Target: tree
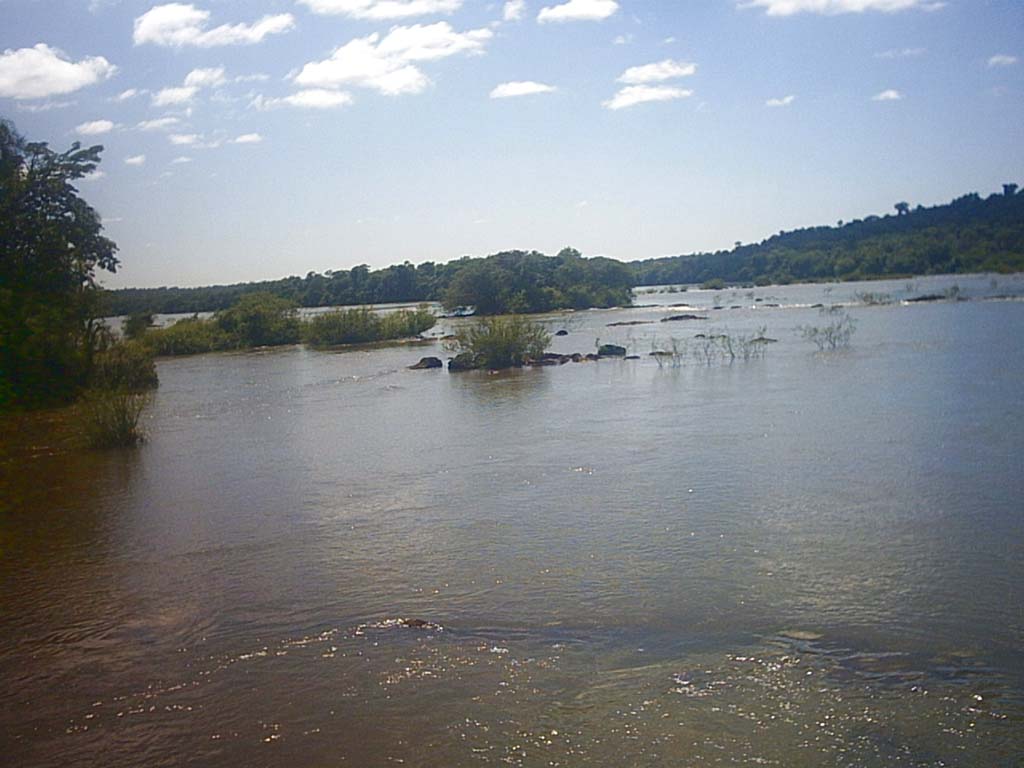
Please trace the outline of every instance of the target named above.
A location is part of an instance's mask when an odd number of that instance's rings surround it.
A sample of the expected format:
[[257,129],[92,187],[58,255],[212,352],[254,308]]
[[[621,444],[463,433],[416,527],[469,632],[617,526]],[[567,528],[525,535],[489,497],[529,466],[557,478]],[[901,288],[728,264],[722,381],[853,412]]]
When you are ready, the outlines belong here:
[[1003,184],[1004,196],[1009,197],[1013,197],[1017,192],[1019,186],[1015,183],[1007,183]]
[[897,212],[898,216],[908,215],[910,207],[907,202],[902,201],[895,204],[895,208]]
[[103,329],[98,320],[98,290],[95,280],[96,269],[117,271],[116,245],[102,234],[101,217],[80,196],[73,183],[96,170],[103,146],[84,148],[76,141],[66,152],[56,153],[45,143],[27,142],[8,121],[0,121],[0,408],[13,402],[32,404],[70,398],[85,381]]

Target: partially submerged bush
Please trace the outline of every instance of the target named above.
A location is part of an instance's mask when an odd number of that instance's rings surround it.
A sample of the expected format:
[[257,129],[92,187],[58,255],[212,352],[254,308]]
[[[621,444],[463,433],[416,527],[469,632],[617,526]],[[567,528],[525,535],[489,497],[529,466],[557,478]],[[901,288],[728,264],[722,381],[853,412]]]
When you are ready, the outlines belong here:
[[86,442],[90,447],[103,448],[126,447],[136,445],[145,438],[139,424],[142,411],[148,401],[148,395],[132,392],[119,392],[92,390],[82,398],[78,406],[80,415],[82,432]]
[[804,339],[815,344],[819,351],[832,350],[849,346],[853,334],[856,328],[856,321],[841,307],[835,306],[824,308],[820,311],[830,322],[824,326],[800,326],[796,329]]
[[214,321],[196,316],[180,320],[169,327],[147,330],[142,341],[156,356],[188,355],[229,349],[233,347],[233,339]]
[[421,307],[416,310],[400,310],[386,314],[379,314],[366,307],[326,312],[303,323],[302,340],[314,347],[321,347],[374,342],[386,340],[415,337],[434,326],[437,318],[428,308]]
[[542,325],[518,315],[484,318],[478,322],[461,329],[456,333],[456,345],[463,352],[459,357],[472,363],[470,367],[496,369],[521,366],[529,359],[537,359],[543,355],[551,340],[551,336]]
[[95,355],[90,380],[91,386],[96,389],[111,391],[139,392],[157,387],[159,383],[151,349],[138,342],[130,341],[115,344]]
[[233,339],[235,348],[285,345],[297,343],[300,339],[300,322],[296,314],[294,303],[268,293],[261,293],[244,294],[233,306],[216,314],[214,320],[221,330]]
[[154,322],[154,316],[150,313],[139,313],[131,315],[125,319],[122,328],[122,334],[127,339],[138,339],[142,337],[148,329],[152,327]]

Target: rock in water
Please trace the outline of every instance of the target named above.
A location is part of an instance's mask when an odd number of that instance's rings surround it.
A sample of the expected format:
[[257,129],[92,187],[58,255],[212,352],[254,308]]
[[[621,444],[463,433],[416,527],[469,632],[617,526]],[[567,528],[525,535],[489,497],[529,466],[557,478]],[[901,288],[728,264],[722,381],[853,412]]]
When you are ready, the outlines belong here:
[[599,346],[597,354],[602,357],[608,357],[612,356],[621,357],[625,357],[627,353],[626,347],[624,347],[612,344],[604,344]]
[[443,362],[438,357],[427,356],[429,357],[424,357],[417,363],[408,367],[412,370],[443,368]]

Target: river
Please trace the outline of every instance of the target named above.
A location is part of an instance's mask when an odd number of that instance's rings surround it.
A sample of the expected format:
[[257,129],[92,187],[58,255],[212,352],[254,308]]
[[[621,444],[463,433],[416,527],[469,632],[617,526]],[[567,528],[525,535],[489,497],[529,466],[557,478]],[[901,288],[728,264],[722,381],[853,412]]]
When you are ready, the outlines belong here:
[[[407,370],[421,355],[444,354],[439,343],[324,352],[298,347],[161,360],[161,384],[143,418],[149,440],[133,451],[82,452],[60,439],[60,413],[7,430],[0,482],[0,763],[12,766],[700,766],[1019,766],[1024,754],[1024,275],[926,278],[865,284],[808,285],[720,291],[643,289],[632,308],[548,315],[556,352],[594,352],[596,340],[623,344],[641,357],[492,373]],[[699,334],[763,334],[777,340],[756,360],[698,360]],[[798,329],[829,322],[815,304],[841,304],[857,324],[849,348],[818,353]],[[677,361],[648,355],[672,340],[686,353]],[[968,300],[906,303],[898,300],[934,292]],[[708,319],[658,322],[676,312]]]

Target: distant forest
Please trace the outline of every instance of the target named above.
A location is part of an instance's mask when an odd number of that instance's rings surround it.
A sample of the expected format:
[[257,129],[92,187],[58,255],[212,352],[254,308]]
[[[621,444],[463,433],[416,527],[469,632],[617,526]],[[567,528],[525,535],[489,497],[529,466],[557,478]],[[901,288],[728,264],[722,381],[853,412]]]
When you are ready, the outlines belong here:
[[624,263],[605,258],[585,258],[569,247],[553,257],[533,251],[509,251],[482,258],[466,257],[443,264],[427,262],[415,266],[408,262],[373,271],[364,264],[351,269],[289,277],[279,280],[193,288],[123,289],[105,292],[107,311],[113,315],[148,313],[185,313],[226,309],[247,293],[268,292],[304,307],[430,301],[439,301],[449,308],[473,304],[481,314],[545,311],[564,308],[606,307],[630,303],[630,289],[639,285],[726,283],[731,284],[781,284],[803,281],[862,280],[913,275],[1024,271],[1024,193],[1014,184],[1006,184],[1002,192],[985,197],[968,193],[946,205],[911,208],[906,202],[897,203],[893,214],[780,233],[759,243],[736,246],[733,250],[675,256]]

